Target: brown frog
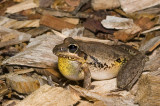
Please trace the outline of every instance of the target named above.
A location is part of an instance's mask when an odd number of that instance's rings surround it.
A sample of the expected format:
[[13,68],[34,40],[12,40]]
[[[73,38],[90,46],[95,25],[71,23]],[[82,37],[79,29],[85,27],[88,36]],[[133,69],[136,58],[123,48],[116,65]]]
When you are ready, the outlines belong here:
[[86,42],[79,40],[74,40],[73,38],[69,37],[63,40],[65,41],[61,44],[57,45],[53,48],[53,53],[58,56],[58,67],[63,76],[64,76],[68,79],[73,80],[83,80],[84,78],[84,87],[86,88],[90,88],[91,84],[91,78],[97,80],[111,79],[112,78],[117,77],[117,87],[121,89],[123,89],[130,90],[134,84],[140,76],[143,70],[144,65],[145,61],[144,62],[145,55],[142,54],[142,53],[135,49],[129,46],[125,45],[109,45],[102,43],[89,41],[91,42]]

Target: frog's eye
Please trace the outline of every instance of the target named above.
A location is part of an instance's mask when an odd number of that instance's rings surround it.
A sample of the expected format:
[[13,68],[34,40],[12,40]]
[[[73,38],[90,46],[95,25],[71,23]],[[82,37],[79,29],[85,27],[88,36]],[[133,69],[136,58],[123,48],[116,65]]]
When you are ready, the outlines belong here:
[[72,44],[70,45],[69,45],[68,49],[69,47],[69,52],[74,53],[77,51],[78,47],[77,45]]

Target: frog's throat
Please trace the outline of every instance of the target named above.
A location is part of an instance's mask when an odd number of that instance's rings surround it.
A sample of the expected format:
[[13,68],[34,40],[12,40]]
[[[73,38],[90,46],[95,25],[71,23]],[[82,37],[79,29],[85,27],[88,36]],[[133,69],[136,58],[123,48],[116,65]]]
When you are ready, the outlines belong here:
[[70,60],[69,59],[65,57],[66,58],[62,57],[59,57],[58,60],[58,67],[62,75],[68,79],[73,80],[82,80],[84,78],[84,74],[80,67],[80,63],[76,61]]

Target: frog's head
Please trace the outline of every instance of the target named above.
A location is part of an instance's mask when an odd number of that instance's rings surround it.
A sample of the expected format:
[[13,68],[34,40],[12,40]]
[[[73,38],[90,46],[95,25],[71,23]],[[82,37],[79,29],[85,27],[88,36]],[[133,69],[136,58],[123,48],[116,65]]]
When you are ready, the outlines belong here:
[[84,58],[85,56],[83,52],[81,51],[80,51],[78,43],[73,39],[73,38],[69,37],[65,39],[64,39],[63,43],[55,46],[53,49],[53,53],[58,56],[58,67],[60,71],[63,75],[64,76],[69,79],[72,80],[82,80],[84,78],[84,74],[82,70],[81,72],[80,64],[86,63],[85,62],[85,58]]
[[71,37],[67,37],[69,38],[65,38],[62,44],[56,45],[53,49],[53,53],[59,57],[60,55],[60,57],[75,58],[79,58],[80,56],[81,53],[82,55],[82,51],[80,51],[78,43]]

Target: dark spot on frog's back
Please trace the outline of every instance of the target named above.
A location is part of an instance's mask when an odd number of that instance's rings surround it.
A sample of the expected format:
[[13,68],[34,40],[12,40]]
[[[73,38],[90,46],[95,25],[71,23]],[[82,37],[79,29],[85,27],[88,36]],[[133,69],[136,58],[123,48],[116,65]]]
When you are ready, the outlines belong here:
[[136,49],[128,45],[127,45],[121,44],[123,45],[120,45],[122,49],[123,49],[128,52],[132,55],[135,55],[139,53],[140,52]]
[[105,67],[103,66],[105,65],[101,64],[101,68]]

